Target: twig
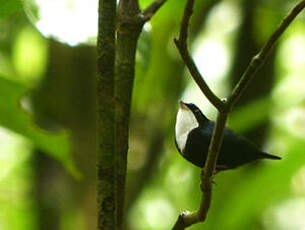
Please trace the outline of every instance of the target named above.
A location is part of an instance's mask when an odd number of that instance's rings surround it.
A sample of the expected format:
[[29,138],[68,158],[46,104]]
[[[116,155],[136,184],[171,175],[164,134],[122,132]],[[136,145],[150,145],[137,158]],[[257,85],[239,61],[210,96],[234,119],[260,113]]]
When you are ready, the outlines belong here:
[[213,133],[210,146],[209,147],[208,156],[205,165],[205,167],[201,169],[201,179],[202,197],[200,207],[198,211],[192,212],[185,211],[180,214],[172,230],[181,230],[187,227],[199,222],[203,222],[206,218],[210,206],[212,195],[212,179],[213,173],[215,169],[217,160],[221,146],[223,138],[225,126],[228,114],[226,113],[219,112],[217,118],[216,124]]
[[302,11],[305,6],[305,0],[300,1],[284,19],[280,25],[271,36],[265,45],[257,55],[253,57],[250,63],[243,74],[241,79],[237,84],[228,100],[229,101],[221,101],[210,89],[201,76],[187,49],[187,32],[190,18],[193,8],[194,0],[187,0],[181,25],[181,28],[179,38],[174,40],[179,51],[193,78],[203,93],[209,100],[219,111],[211,142],[209,148],[207,159],[204,167],[201,171],[201,178],[202,198],[199,210],[194,212],[185,211],[181,213],[172,229],[175,230],[182,230],[196,223],[204,221],[210,206],[212,191],[212,178],[215,168],[220,148],[221,148],[225,126],[228,114],[236,102],[245,90],[254,75],[264,62],[275,43],[281,35],[297,15]]
[[194,0],[188,0],[185,7],[183,18],[181,23],[181,27],[179,37],[178,39],[174,39],[174,41],[178,49],[183,60],[187,66],[191,75],[201,90],[211,103],[212,104],[220,111],[222,111],[224,107],[223,103],[214,93],[209,87],[200,73],[188,51],[187,46],[188,29],[190,18],[192,14],[193,10]]
[[215,170],[217,159],[219,154],[223,139],[226,121],[229,114],[225,113],[219,112],[217,118],[215,128],[214,128],[212,137],[211,142],[209,146],[208,156],[206,161],[205,166],[201,171],[202,171],[201,186],[203,190],[203,194],[201,203],[198,215],[200,215],[198,217],[200,221],[204,221],[206,217],[210,205],[212,193],[212,177]]
[[143,10],[141,14],[142,16],[142,18],[145,22],[151,19],[151,18],[158,10],[166,1],[167,0],[156,0],[150,4],[147,8]]
[[227,109],[230,111],[238,99],[244,92],[248,86],[255,74],[265,61],[268,55],[279,38],[295,18],[305,7],[305,0],[302,0],[293,8],[283,20],[279,26],[275,31],[270,37],[258,54],[252,58],[250,63],[246,69],[238,83],[236,85],[231,95],[228,99],[227,105]]

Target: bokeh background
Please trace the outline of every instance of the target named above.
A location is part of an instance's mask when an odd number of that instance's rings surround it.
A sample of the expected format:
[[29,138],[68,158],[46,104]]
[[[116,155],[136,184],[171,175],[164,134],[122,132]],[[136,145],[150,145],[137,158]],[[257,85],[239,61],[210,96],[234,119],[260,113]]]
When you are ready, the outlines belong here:
[[[0,9],[0,222],[0,230],[32,230],[95,229],[96,221],[95,167],[96,163],[96,133],[95,94],[96,60],[95,42],[97,30],[97,0],[13,0],[7,1],[1,0]],[[265,151],[281,156],[283,160],[258,162],[216,175],[212,204],[206,222],[189,229],[238,230],[305,230],[305,16],[304,11],[286,31],[234,110],[228,124],[232,129],[256,142]],[[200,200],[200,170],[179,157],[174,145],[174,126],[178,100],[196,103],[210,119],[214,119],[216,111],[207,101],[191,79],[173,43],[173,39],[178,33],[180,21],[185,1],[169,0],[145,27],[138,43],[136,74],[133,97],[130,131],[130,149],[128,159],[128,177],[126,230],[161,230],[170,229],[181,210],[197,210]],[[190,45],[193,56],[203,76],[214,91],[221,97],[227,96],[247,65],[282,19],[297,1],[287,0],[197,0],[190,28]],[[145,6],[151,1],[141,0],[141,6]]]

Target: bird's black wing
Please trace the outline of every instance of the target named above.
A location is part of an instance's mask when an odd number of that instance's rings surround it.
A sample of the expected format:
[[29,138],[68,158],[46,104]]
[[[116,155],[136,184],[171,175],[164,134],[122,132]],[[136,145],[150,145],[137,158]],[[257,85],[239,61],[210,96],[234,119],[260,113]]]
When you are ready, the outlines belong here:
[[256,160],[260,158],[261,152],[254,144],[245,138],[235,133],[228,128],[226,128],[225,131],[224,136],[223,143],[219,157],[218,164],[222,165],[226,165],[229,168],[234,168],[246,163]]

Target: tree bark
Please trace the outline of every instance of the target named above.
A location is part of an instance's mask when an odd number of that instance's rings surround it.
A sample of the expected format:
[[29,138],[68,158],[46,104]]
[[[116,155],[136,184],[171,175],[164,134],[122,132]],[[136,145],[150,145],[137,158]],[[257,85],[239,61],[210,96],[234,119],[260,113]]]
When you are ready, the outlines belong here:
[[115,142],[117,158],[116,160],[117,168],[117,189],[116,193],[117,217],[117,222],[119,229],[122,229],[124,220],[126,180],[127,162],[129,127],[129,119],[134,78],[135,66],[135,59],[137,43],[144,22],[137,20],[137,15],[141,12],[137,2],[138,1],[129,1],[128,4],[124,1],[120,1],[118,13],[118,20],[116,52],[115,75],[116,73],[115,82],[115,100],[116,104],[115,111],[115,118],[116,122],[115,133]]
[[97,50],[98,50],[98,69],[97,90],[98,122],[97,127],[98,131],[97,174],[97,180],[98,222],[98,229],[103,230],[116,230],[115,191],[116,186],[115,183],[115,145],[114,141],[115,119],[114,82],[115,50],[115,35],[116,13],[116,0],[100,0],[98,12],[99,14]]

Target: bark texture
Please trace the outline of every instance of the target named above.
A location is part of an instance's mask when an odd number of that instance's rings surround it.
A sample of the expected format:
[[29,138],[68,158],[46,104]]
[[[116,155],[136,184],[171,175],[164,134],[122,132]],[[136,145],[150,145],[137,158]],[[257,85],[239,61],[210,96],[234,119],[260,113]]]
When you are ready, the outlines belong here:
[[115,49],[115,33],[116,11],[116,0],[100,0],[99,2],[98,41],[97,47],[98,53],[98,68],[97,91],[98,115],[98,122],[97,126],[98,132],[97,173],[98,185],[97,184],[98,216],[98,229],[109,230],[113,230],[116,225],[115,198],[115,145],[114,140],[115,120],[114,83]]

